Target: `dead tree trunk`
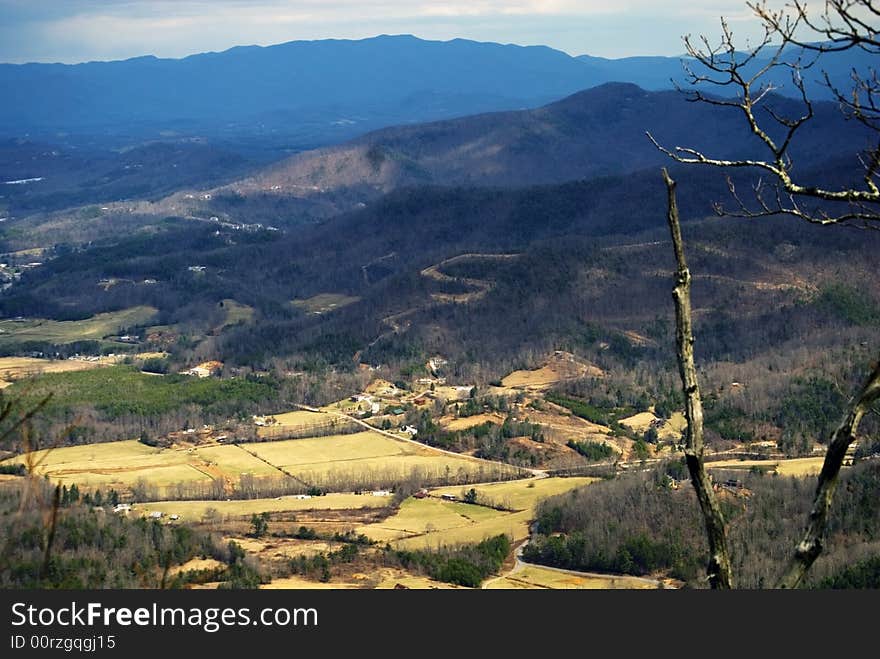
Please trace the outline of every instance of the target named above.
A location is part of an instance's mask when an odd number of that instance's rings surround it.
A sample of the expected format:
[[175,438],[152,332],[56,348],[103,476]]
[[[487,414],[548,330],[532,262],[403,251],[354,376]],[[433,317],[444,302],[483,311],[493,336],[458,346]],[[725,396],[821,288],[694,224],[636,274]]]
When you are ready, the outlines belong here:
[[847,450],[853,441],[862,417],[880,397],[880,361],[878,361],[862,389],[850,402],[846,415],[832,436],[819,477],[807,529],[777,586],[781,588],[796,588],[822,550],[828,514],[837,483],[840,470]]
[[696,492],[706,528],[710,553],[707,569],[707,577],[712,589],[729,589],[733,587],[730,559],[727,548],[725,522],[703,462],[703,413],[700,392],[693,355],[693,337],[690,293],[691,285],[691,276],[686,264],[675,192],[675,182],[664,167],[662,171],[668,194],[668,219],[677,265],[675,284],[673,292],[676,312],[676,327],[677,359],[685,397],[685,414],[687,421],[685,456],[692,483]]

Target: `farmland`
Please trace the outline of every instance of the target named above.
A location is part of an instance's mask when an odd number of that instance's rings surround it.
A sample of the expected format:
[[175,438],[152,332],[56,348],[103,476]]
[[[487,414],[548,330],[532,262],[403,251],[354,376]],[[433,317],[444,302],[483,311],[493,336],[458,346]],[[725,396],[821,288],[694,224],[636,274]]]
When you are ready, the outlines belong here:
[[15,380],[45,373],[60,373],[81,370],[89,370],[105,364],[96,361],[74,360],[53,360],[25,357],[0,357],[0,389],[8,386]]
[[52,398],[48,412],[59,411],[83,405],[92,406],[107,417],[112,418],[127,414],[150,415],[162,414],[189,404],[224,407],[235,402],[252,403],[270,398],[275,390],[270,381],[250,381],[243,379],[194,378],[176,375],[157,377],[142,373],[133,366],[118,365],[101,369],[58,373],[49,373],[16,383],[7,391],[14,396],[20,395],[24,402],[38,400],[51,393]]
[[[142,480],[156,487],[155,497],[168,496],[174,486],[209,485],[216,480],[235,488],[242,474],[274,478],[280,482],[293,478],[303,487],[310,485],[333,491],[387,487],[399,481],[414,478],[423,484],[454,481],[464,482],[516,475],[517,471],[467,458],[443,454],[431,449],[371,432],[359,434],[241,445],[206,445],[184,448],[165,448],[151,447],[133,440],[48,449],[32,453],[28,458],[36,467],[36,472],[62,484],[93,488],[115,488],[126,493]],[[19,457],[8,462],[22,462],[25,458]]]
[[222,501],[203,500],[199,501],[166,501],[138,504],[132,511],[147,514],[154,511],[160,511],[169,515],[176,514],[185,520],[202,520],[211,509],[223,517],[247,517],[264,512],[273,513],[312,511],[318,513],[322,511],[349,510],[366,508],[379,509],[389,505],[389,497],[377,497],[368,493],[359,495],[348,493],[330,493],[323,496],[306,498],[291,496],[257,499]]
[[[518,511],[525,510],[533,510],[540,500],[595,482],[596,478],[574,477],[572,478],[548,478],[533,480],[524,480],[473,486],[477,495],[477,502],[499,505]],[[438,488],[435,492],[439,495],[449,494],[461,497],[463,488],[459,487]]]
[[544,567],[531,565],[521,565],[502,577],[487,581],[483,587],[487,589],[599,589],[603,590],[614,589],[654,589],[659,587],[657,581],[621,575],[609,575],[589,574],[550,569]]
[[711,462],[707,463],[707,468],[714,469],[749,470],[755,469],[787,476],[804,477],[817,475],[821,470],[825,457],[808,457],[782,460],[728,460]]
[[441,453],[414,443],[394,439],[376,432],[368,431],[354,434],[250,444],[246,449],[262,459],[283,469],[298,479],[322,487],[333,489],[336,482],[357,483],[365,487],[383,487],[400,480],[415,477],[426,483],[453,478],[465,483],[517,475],[517,470],[468,458]]
[[[61,484],[70,485],[75,484],[81,488],[114,488],[123,492],[129,491],[141,480],[146,481],[161,493],[170,489],[172,485],[197,483],[208,484],[215,478],[238,480],[240,473],[281,476],[280,472],[234,446],[220,446],[195,449],[170,449],[151,447],[133,440],[79,446],[45,449],[32,453],[26,460],[36,466],[35,472]],[[7,462],[23,462],[24,458],[17,458]]]
[[407,499],[395,515],[378,523],[361,527],[357,531],[381,542],[393,542],[397,548],[416,549],[481,541],[487,537],[503,533],[509,534],[514,541],[528,536],[528,522],[533,516],[534,508],[541,499],[591,483],[595,478],[545,478],[473,486],[477,493],[477,501],[504,503],[511,510],[499,510],[482,505],[476,505],[440,499],[443,494],[461,498],[463,487],[437,488],[428,499]]
[[100,340],[117,333],[126,328],[145,325],[156,315],[157,309],[147,306],[138,306],[118,311],[98,314],[85,320],[71,321],[59,321],[40,319],[8,320],[0,320],[0,349],[7,349],[21,344],[36,343],[59,345],[81,341]]
[[594,365],[583,362],[569,353],[559,352],[552,356],[543,367],[533,370],[525,370],[515,371],[506,376],[501,383],[504,387],[526,389],[542,390],[560,382],[585,377],[600,377],[604,375],[603,371]]

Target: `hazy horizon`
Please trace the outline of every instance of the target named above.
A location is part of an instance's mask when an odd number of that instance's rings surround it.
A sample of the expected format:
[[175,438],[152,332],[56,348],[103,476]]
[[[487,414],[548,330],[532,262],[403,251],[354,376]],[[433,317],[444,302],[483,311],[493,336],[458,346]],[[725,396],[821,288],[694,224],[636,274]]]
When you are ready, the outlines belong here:
[[742,0],[709,0],[698,7],[684,2],[669,2],[660,6],[649,0],[623,0],[611,8],[593,0],[517,0],[505,3],[494,0],[451,1],[442,4],[396,0],[260,0],[251,3],[238,0],[135,0],[119,3],[108,0],[76,0],[60,3],[43,0],[0,0],[0,63],[74,63],[128,59],[141,56],[180,58],[205,52],[219,52],[238,46],[269,46],[287,42],[331,39],[358,40],[383,35],[412,35],[425,40],[447,41],[455,38],[524,46],[547,46],[575,56],[585,54],[616,59],[633,56],[677,56],[683,52],[682,34],[718,35],[720,16],[724,16],[743,39],[755,36],[757,24]]

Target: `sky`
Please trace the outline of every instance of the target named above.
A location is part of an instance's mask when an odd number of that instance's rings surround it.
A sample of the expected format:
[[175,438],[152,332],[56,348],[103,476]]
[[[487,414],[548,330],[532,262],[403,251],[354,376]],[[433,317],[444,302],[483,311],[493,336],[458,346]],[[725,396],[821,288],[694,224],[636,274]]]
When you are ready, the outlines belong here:
[[129,58],[148,54],[163,57],[181,57],[199,52],[220,51],[238,45],[267,45],[289,41],[331,38],[358,39],[383,34],[411,34],[424,39],[445,40],[459,38],[525,45],[546,45],[575,55],[586,54],[607,57],[642,55],[677,55],[683,52],[682,35],[719,34],[719,17],[724,16],[738,36],[755,38],[757,25],[744,0],[657,1],[645,0],[297,0],[0,0],[0,62],[75,62]]

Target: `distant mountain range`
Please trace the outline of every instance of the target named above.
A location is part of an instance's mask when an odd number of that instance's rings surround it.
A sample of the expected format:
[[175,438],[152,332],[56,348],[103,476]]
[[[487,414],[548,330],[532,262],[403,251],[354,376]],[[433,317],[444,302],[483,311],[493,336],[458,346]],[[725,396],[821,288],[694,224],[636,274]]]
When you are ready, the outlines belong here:
[[[382,36],[360,40],[296,41],[268,47],[249,46],[177,59],[160,59],[150,56],[111,62],[93,62],[75,65],[49,64],[0,65],[0,86],[5,96],[0,108],[0,136],[45,135],[61,132],[157,136],[163,133],[264,136],[288,139],[293,145],[334,143],[382,126],[426,121],[483,112],[534,107],[607,82],[630,82],[649,90],[670,89],[672,79],[683,78],[679,58],[639,57],[614,60],[586,56],[574,57],[549,47],[506,45],[457,39],[445,42],[421,40],[413,36]],[[863,55],[858,49],[831,57],[826,64],[832,79],[845,83],[852,67],[861,68]],[[814,97],[828,97],[826,89],[814,84]],[[821,76],[817,69],[809,82]]]

